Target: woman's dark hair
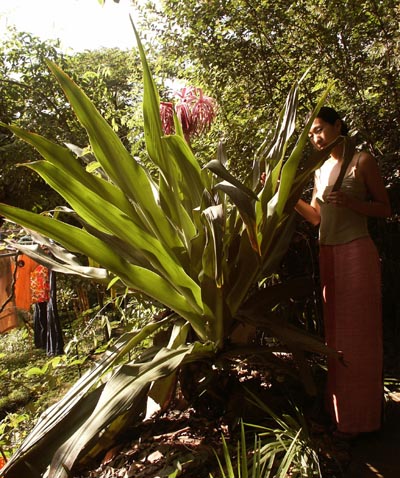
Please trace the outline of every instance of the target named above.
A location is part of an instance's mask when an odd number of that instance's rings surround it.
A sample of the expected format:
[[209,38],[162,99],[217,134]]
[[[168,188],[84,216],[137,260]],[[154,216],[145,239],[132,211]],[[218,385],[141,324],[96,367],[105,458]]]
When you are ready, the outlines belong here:
[[340,116],[338,112],[333,108],[325,106],[323,106],[318,112],[316,116],[317,117],[330,124],[334,125],[338,119],[341,123],[341,135],[343,136],[347,136],[348,134],[349,128]]

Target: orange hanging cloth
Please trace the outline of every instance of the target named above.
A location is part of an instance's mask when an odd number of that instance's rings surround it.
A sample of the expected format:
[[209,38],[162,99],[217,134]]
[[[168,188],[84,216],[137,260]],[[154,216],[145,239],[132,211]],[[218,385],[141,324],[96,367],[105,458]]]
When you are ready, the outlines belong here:
[[18,257],[17,272],[15,288],[15,304],[17,308],[29,311],[32,303],[31,284],[31,273],[39,264],[28,256],[23,254]]
[[13,298],[10,300],[12,280],[11,261],[10,255],[2,257],[0,254],[0,308],[7,302],[7,304],[4,309],[0,314],[0,333],[8,331],[18,326],[18,320],[15,305]]

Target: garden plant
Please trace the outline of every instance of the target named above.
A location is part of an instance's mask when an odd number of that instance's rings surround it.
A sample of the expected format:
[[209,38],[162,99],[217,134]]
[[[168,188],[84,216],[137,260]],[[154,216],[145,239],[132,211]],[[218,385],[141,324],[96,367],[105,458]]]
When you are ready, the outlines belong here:
[[[67,478],[75,467],[109,449],[122,431],[145,416],[150,397],[163,411],[173,395],[181,368],[187,364],[213,364],[215,369],[237,357],[246,360],[256,356],[275,364],[281,360],[273,348],[236,343],[231,338],[236,328],[248,324],[266,331],[278,340],[282,348],[293,355],[308,392],[314,390],[307,366],[306,352],[331,353],[320,339],[284,321],[278,321],[270,312],[284,296],[296,295],[301,287],[300,281],[263,287],[258,285],[277,270],[294,232],[294,206],[313,172],[329,154],[329,149],[318,153],[307,148],[309,128],[316,112],[325,101],[330,87],[323,93],[305,127],[295,136],[299,81],[291,89],[276,125],[259,149],[247,181],[242,184],[228,171],[223,146],[219,147],[215,158],[202,169],[186,139],[175,114],[175,134],[165,135],[162,129],[159,97],[139,38],[135,30],[143,68],[144,96],[143,100],[144,132],[148,157],[157,172],[156,179],[131,156],[109,124],[105,121],[82,90],[50,60],[47,65],[62,87],[77,117],[87,132],[95,162],[86,168],[72,151],[31,132],[4,123],[16,136],[33,146],[45,158],[28,165],[65,199],[70,207],[53,216],[36,214],[4,204],[0,205],[1,214],[31,231],[54,253],[51,260],[38,250],[15,246],[51,267],[84,275],[113,286],[140,292],[163,305],[169,313],[139,329],[126,332],[107,350],[102,359],[77,382],[60,401],[46,411],[23,443],[1,472],[3,478],[40,477],[47,469],[51,478]],[[160,330],[169,330],[166,343],[149,348],[139,359],[132,361],[128,353],[144,339]],[[71,253],[89,257],[98,267],[81,266]],[[260,183],[260,172],[266,172],[265,184]]]

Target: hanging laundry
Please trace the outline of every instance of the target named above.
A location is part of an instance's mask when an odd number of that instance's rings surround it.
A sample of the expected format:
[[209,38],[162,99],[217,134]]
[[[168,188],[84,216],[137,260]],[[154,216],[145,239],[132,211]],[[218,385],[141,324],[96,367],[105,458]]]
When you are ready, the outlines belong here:
[[2,254],[0,257],[0,309],[4,307],[4,308],[0,313],[0,333],[6,332],[18,326],[18,319],[14,300],[12,294],[12,283],[13,277],[11,267],[11,263],[12,257],[8,254]]
[[64,352],[64,344],[61,325],[58,313],[56,297],[57,288],[56,287],[56,273],[53,271],[49,271],[49,279],[50,289],[49,300],[47,303],[47,332],[46,351],[48,356],[57,355],[62,355]]
[[62,355],[64,345],[61,326],[57,310],[56,297],[56,277],[54,271],[50,271],[45,266],[39,265],[31,272],[30,283],[32,301],[33,305],[34,341],[36,347],[46,350],[47,355]]
[[63,355],[64,344],[61,325],[58,314],[56,296],[56,273],[24,254],[8,253],[0,254],[0,333],[10,330],[18,326],[18,309],[25,311],[31,311],[33,305],[33,316],[34,342],[36,347],[44,349],[48,355]]
[[49,272],[48,268],[42,265],[38,265],[30,274],[30,283],[31,297],[32,303],[45,302],[49,302],[50,294]]
[[39,265],[30,273],[30,284],[31,298],[33,305],[33,313],[34,339],[35,347],[39,348],[46,349],[47,339],[47,303],[49,299],[49,293],[50,289],[49,280],[49,274],[48,270],[45,266]]
[[[31,272],[40,265],[37,262],[25,254],[18,255],[17,267],[17,271],[15,287],[15,304],[17,308],[27,311],[30,311],[32,303],[31,284]],[[13,265],[13,269],[16,267]]]

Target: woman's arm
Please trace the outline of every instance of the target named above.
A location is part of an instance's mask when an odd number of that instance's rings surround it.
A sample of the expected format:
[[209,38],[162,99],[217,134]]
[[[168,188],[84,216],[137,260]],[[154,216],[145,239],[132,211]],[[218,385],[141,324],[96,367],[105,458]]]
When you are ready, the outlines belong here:
[[314,188],[310,205],[301,199],[296,203],[295,210],[309,222],[315,226],[320,223],[320,211],[318,203],[316,199],[316,189],[314,185]]
[[374,158],[369,154],[365,152],[361,156],[358,165],[357,177],[364,182],[372,199],[368,201],[363,201],[350,196],[340,191],[330,193],[327,198],[328,202],[339,206],[346,207],[366,216],[383,217],[387,217],[391,215],[391,209],[388,195],[378,166]]

